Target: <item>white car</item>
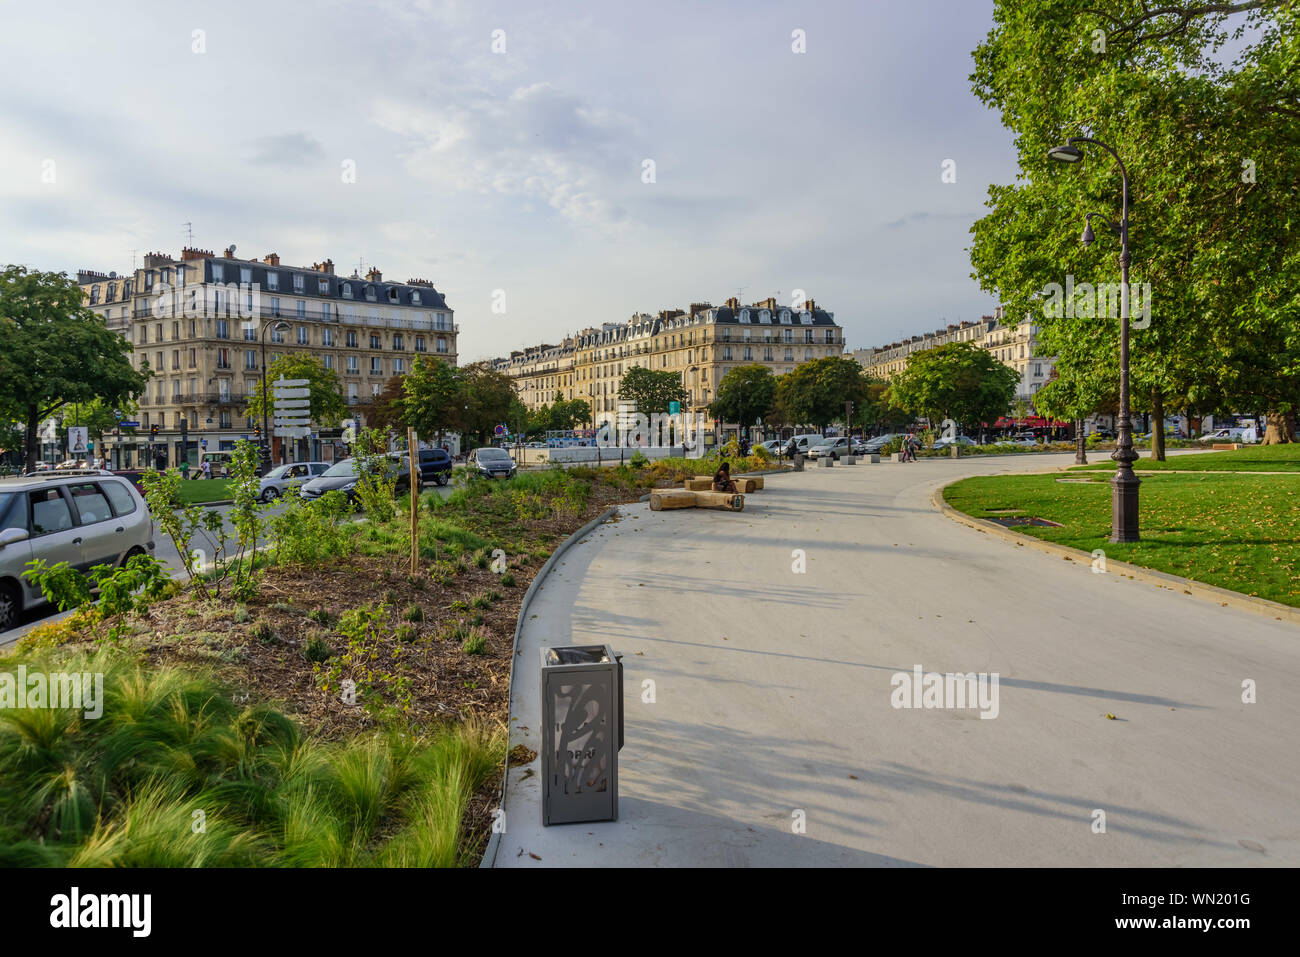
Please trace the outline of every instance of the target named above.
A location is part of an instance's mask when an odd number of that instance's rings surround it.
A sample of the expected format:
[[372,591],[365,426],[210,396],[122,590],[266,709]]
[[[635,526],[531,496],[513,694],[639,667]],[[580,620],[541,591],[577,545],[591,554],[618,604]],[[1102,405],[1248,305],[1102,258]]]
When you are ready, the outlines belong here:
[[828,438],[810,448],[807,454],[809,458],[816,459],[824,455],[836,461],[842,455],[851,454],[850,438],[841,436]]
[[31,559],[44,559],[50,566],[63,562],[83,573],[96,564],[122,564],[135,555],[152,555],[155,546],[153,520],[145,502],[129,480],[104,470],[81,469],[73,470],[49,470],[38,474],[0,480],[0,632],[16,626],[23,611],[46,601],[39,588],[22,575]]
[[274,468],[261,479],[259,485],[259,496],[263,502],[270,502],[285,495],[289,489],[295,489],[314,478],[324,473],[329,467],[329,463],[319,462],[307,462],[303,463],[291,463]]
[[1228,443],[1240,443],[1246,441],[1245,434],[1247,430],[1240,428],[1233,427],[1217,429],[1199,437],[1198,441],[1203,442]]

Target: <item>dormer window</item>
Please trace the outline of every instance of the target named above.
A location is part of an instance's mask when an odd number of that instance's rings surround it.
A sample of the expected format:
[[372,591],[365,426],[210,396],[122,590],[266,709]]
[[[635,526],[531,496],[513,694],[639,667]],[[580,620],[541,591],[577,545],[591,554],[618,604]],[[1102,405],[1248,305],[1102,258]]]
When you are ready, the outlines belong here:
[[107,291],[105,299],[106,302],[110,302],[114,299],[116,288],[116,283],[110,282],[107,287]]
[[[212,277],[214,282],[224,282],[224,268],[223,264],[217,263],[212,263]],[[152,283],[146,283],[150,285]]]
[[353,296],[352,288],[350,283],[342,283],[340,288],[342,297],[347,298],[352,298]]
[[750,323],[750,313],[748,309],[745,309],[740,311],[740,323]]
[[322,277],[318,279],[318,293],[323,295],[328,294],[329,288],[329,279]]
[[806,310],[800,312],[800,322],[805,325],[812,324],[813,320],[811,312]]
[[413,290],[411,293],[411,302],[413,305],[417,305],[421,304],[421,293],[417,290]]
[[305,291],[305,277],[301,274],[293,274],[293,288],[294,292],[301,293]]
[[770,324],[770,312],[765,309],[760,311],[759,316],[759,322],[762,324]]
[[365,292],[365,296],[367,300],[372,302],[376,301],[376,288],[372,285],[367,285]]
[[91,305],[98,304],[99,301],[100,287],[97,285],[91,287],[90,297],[89,301]]
[[398,290],[395,288],[390,288],[388,292],[388,300],[392,303],[398,303],[399,299]]
[[[239,271],[241,284],[247,285],[251,283],[252,279],[251,267],[240,267]],[[164,270],[163,281],[167,281],[167,277]]]
[[780,315],[780,322],[783,324],[789,324],[791,321],[791,315],[789,310],[781,310]]

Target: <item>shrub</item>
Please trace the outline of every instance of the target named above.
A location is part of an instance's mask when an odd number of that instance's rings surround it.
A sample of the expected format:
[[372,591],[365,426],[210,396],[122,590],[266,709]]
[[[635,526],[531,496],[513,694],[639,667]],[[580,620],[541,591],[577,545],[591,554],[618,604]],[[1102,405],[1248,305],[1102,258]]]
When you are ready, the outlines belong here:
[[424,620],[424,610],[417,604],[411,604],[404,610],[403,617],[410,622],[419,622]]
[[259,643],[267,645],[274,645],[279,643],[279,637],[268,623],[264,622],[258,622],[253,628],[251,632],[251,637]]
[[395,631],[395,637],[398,641],[406,643],[414,642],[418,636],[418,631],[413,624],[399,624]]
[[507,572],[501,576],[500,580],[502,585],[506,587],[515,587],[516,581],[512,573]]
[[308,637],[304,649],[304,656],[311,662],[320,663],[329,659],[333,653],[329,644],[321,634],[314,634]]
[[307,619],[325,627],[332,627],[337,620],[337,616],[323,608],[318,608],[308,613]]
[[476,630],[465,638],[462,643],[462,651],[469,655],[483,655],[487,653],[487,647],[486,640],[482,633]]

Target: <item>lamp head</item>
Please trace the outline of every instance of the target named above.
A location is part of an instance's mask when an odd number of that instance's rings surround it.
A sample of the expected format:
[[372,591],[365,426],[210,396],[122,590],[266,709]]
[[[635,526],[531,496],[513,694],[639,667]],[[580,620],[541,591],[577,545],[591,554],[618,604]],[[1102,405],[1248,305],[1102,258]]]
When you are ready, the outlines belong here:
[[1058,145],[1048,150],[1048,157],[1059,162],[1070,163],[1075,163],[1083,160],[1083,155],[1082,151],[1075,147],[1070,145]]
[[1095,241],[1095,235],[1091,227],[1090,217],[1086,220],[1085,229],[1081,238],[1082,243],[1086,249],[1088,247]]

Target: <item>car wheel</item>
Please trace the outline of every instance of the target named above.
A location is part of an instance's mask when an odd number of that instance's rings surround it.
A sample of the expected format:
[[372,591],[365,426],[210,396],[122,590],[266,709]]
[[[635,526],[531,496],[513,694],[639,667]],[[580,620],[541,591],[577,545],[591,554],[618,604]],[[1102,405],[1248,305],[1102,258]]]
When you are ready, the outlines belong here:
[[436,477],[436,481],[439,486],[444,486],[444,487],[448,484],[449,478],[447,475],[443,474]]
[[275,487],[269,487],[262,493],[262,501],[268,503],[273,502],[280,494]]
[[134,546],[128,550],[121,560],[119,567],[125,567],[131,559],[139,555],[145,554],[145,550],[139,546]]
[[0,632],[6,631],[16,626],[21,612],[21,595],[16,585],[8,581],[0,583]]

